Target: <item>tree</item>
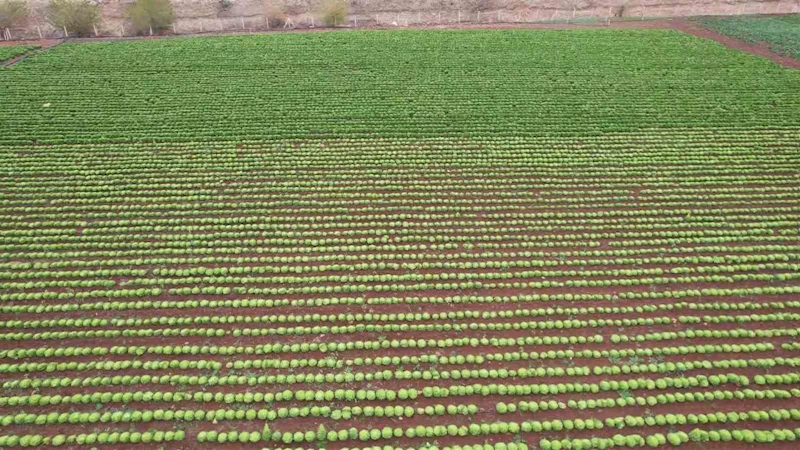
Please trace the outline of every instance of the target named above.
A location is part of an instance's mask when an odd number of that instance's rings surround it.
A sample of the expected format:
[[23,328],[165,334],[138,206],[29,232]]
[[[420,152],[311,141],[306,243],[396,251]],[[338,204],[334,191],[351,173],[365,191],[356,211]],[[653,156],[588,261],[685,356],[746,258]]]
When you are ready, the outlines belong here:
[[0,29],[11,28],[21,22],[27,17],[28,11],[27,6],[24,0],[4,0],[0,2]]
[[320,14],[323,22],[327,26],[335,26],[345,24],[347,20],[348,10],[348,5],[345,0],[323,0],[320,6]]
[[46,9],[46,16],[48,21],[56,28],[66,28],[69,33],[73,33],[79,36],[89,36],[99,21],[100,17],[100,8],[86,0],[51,0]]
[[133,25],[134,32],[138,34],[143,34],[150,31],[157,32],[164,30],[172,23],[174,18],[172,5],[169,0],[138,0],[128,9],[128,16]]

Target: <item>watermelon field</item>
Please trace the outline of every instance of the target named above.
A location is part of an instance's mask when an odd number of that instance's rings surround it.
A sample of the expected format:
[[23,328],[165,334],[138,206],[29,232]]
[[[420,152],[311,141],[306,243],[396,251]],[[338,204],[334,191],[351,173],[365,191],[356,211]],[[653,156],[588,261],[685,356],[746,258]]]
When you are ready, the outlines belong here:
[[623,448],[788,450],[800,448],[800,72],[675,30],[423,30],[314,32],[59,44],[0,70],[0,448],[574,450]]

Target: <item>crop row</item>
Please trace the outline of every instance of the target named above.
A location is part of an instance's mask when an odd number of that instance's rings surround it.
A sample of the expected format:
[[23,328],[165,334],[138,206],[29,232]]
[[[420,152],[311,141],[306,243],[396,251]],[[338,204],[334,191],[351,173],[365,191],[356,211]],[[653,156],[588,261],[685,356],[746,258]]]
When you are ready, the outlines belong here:
[[[376,331],[379,322],[400,322],[404,325],[419,326],[416,322],[458,322],[471,319],[493,320],[561,315],[578,316],[612,314],[617,315],[635,313],[646,320],[649,312],[670,311],[686,309],[702,311],[710,308],[697,307],[693,304],[676,305],[665,304],[636,307],[607,307],[575,308],[554,307],[530,309],[522,308],[493,311],[469,310],[438,312],[394,313],[282,314],[260,315],[229,315],[157,316],[146,318],[75,318],[65,317],[58,319],[32,320],[14,320],[0,321],[0,328],[13,329],[100,327],[133,327],[158,325],[239,324],[313,324],[346,322],[360,331]],[[732,330],[695,330],[679,331],[675,333],[647,335],[643,334],[635,337],[634,341],[703,337],[726,338],[763,336],[772,337],[761,330]],[[800,301],[757,303],[745,302],[719,305],[717,309],[746,311],[753,310],[791,309],[800,308]],[[704,315],[699,319],[706,322],[714,320],[736,321],[746,323],[764,318],[776,320],[782,316],[746,315],[718,315]],[[558,342],[558,338],[546,337],[535,337],[538,342],[548,344]],[[492,323],[468,322],[470,328],[482,329]],[[679,322],[688,323],[697,321],[693,316],[677,316]],[[571,336],[564,343],[586,343],[582,337]],[[612,336],[612,343],[627,342],[627,338],[617,335],[616,341]],[[520,322],[520,327],[531,327],[531,323],[548,323],[544,322]],[[636,322],[623,322],[619,325],[631,325]],[[657,320],[653,320],[646,325],[656,324]],[[453,323],[444,324],[452,327]]]
[[[397,366],[433,364],[455,366],[457,365],[523,361],[529,359],[525,352],[472,353],[446,356],[430,354],[337,359],[332,357],[320,358],[285,359],[238,359],[224,363],[212,360],[129,360],[77,362],[46,362],[4,363],[0,364],[0,373],[8,374],[40,372],[53,373],[67,371],[117,371],[140,370],[152,371],[169,370],[205,370],[220,371],[223,367],[236,370],[251,369],[342,368],[348,366]],[[696,370],[743,368],[757,368],[796,367],[800,365],[799,358],[779,358],[741,359],[727,359],[669,362],[657,362],[645,363],[629,362],[623,365],[550,367],[528,368],[528,376],[549,377],[631,374],[650,373],[659,374],[680,372],[684,373]]]

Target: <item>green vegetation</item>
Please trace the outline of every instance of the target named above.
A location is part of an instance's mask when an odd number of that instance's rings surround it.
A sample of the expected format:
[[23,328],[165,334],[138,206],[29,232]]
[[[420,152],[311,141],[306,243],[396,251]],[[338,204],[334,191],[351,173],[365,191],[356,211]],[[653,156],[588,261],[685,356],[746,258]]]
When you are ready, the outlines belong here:
[[7,28],[12,28],[23,21],[27,16],[28,12],[28,8],[25,0],[0,0],[0,30]]
[[94,27],[99,24],[101,17],[100,8],[97,4],[93,3],[88,0],[51,0],[46,8],[46,16],[51,25],[60,30],[66,28],[67,32],[70,36],[78,36],[83,37],[91,35],[94,31]]
[[791,448],[800,436],[800,183],[800,72],[678,32],[596,29],[572,31],[350,31],[61,44],[0,71],[0,373],[0,448],[154,447],[393,450],[515,450],[704,447],[710,450],[757,444],[767,450]]
[[768,44],[772,50],[778,53],[800,59],[800,14],[793,15],[761,17],[762,16],[714,17],[704,17],[695,19],[715,31],[752,43],[764,42]]
[[343,0],[323,0],[321,4],[319,13],[320,13],[323,23],[327,26],[331,27],[336,26],[347,25],[348,3]]
[[133,31],[138,34],[144,34],[152,31],[154,33],[162,31],[171,25],[173,21],[173,9],[170,0],[138,0],[128,9],[128,15],[133,25]]
[[40,46],[0,46],[0,61],[4,61],[24,54],[39,47]]
[[8,87],[0,117],[10,130],[0,136],[3,143],[169,142],[250,139],[367,138],[517,137],[558,139],[608,133],[695,128],[733,130],[742,127],[781,127],[795,124],[800,97],[800,76],[757,57],[728,50],[720,45],[673,31],[619,31],[609,30],[551,31],[377,31],[319,34],[182,38],[162,40],[61,45],[25,61],[2,75]]

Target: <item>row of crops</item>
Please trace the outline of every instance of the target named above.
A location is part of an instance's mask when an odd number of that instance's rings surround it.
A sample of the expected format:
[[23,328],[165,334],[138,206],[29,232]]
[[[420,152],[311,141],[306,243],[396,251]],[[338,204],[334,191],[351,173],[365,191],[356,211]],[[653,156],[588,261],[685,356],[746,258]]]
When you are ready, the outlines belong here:
[[12,45],[10,46],[0,46],[0,63],[9,60],[13,58],[24,54],[39,47],[40,46],[20,45]]
[[793,448],[800,439],[800,114],[800,74],[675,31],[516,31],[347,32],[224,37],[58,45],[0,71],[4,107],[0,119],[0,448],[171,448],[539,450],[634,448]]
[[[450,139],[499,137],[537,139],[596,136],[611,133],[665,129],[740,130],[794,128],[800,84],[795,73],[776,69],[773,63],[671,30],[577,30],[569,31],[481,30],[403,31],[387,33],[358,32],[170,39],[151,41],[64,44],[18,63],[2,74],[4,93],[0,119],[5,124],[0,143],[210,142],[247,139],[299,141],[328,138]],[[464,161],[472,161],[472,153],[460,153]]]
[[700,23],[715,31],[752,43],[764,43],[777,53],[800,59],[800,13],[781,16],[772,16],[716,17],[708,17],[696,18]]

